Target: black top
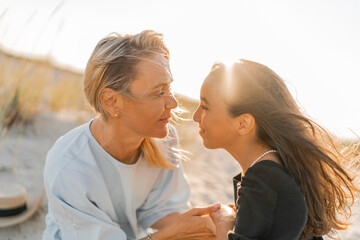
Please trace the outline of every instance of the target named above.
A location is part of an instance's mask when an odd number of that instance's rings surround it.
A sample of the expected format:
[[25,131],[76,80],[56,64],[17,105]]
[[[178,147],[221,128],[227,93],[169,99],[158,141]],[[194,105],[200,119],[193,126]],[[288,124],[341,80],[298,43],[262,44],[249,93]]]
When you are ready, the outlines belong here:
[[257,163],[248,169],[245,176],[241,177],[241,173],[234,178],[234,193],[237,213],[234,231],[228,233],[228,240],[258,240],[262,239],[271,240],[296,240],[301,239],[301,235],[307,221],[308,212],[305,200],[296,183],[287,173],[281,165],[269,160],[265,160]]

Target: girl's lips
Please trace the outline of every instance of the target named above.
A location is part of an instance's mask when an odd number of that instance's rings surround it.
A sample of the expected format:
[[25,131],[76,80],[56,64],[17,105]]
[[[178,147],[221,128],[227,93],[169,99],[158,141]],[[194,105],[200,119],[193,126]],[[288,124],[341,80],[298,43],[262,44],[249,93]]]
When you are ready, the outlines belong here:
[[204,133],[206,131],[204,129],[200,128],[199,133],[200,134]]

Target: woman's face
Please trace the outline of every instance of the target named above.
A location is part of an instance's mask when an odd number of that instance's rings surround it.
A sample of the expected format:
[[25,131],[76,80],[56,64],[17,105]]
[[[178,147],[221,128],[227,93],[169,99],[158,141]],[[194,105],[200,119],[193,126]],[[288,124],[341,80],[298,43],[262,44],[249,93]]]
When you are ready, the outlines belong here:
[[233,143],[234,139],[237,135],[235,124],[235,119],[230,117],[225,105],[223,101],[220,96],[219,83],[213,77],[209,76],[205,79],[201,89],[200,100],[200,104],[193,116],[193,120],[198,123],[200,129],[199,133],[203,139],[203,143],[206,147],[211,149],[220,148],[226,148]]
[[135,79],[130,86],[130,91],[133,97],[125,97],[123,107],[119,118],[122,123],[137,134],[147,137],[156,137],[161,138],[167,135],[167,125],[171,116],[171,110],[177,107],[178,103],[170,91],[170,85],[172,81],[172,78],[167,60],[160,53],[148,58],[150,60],[143,60],[138,63],[137,68],[137,74]]

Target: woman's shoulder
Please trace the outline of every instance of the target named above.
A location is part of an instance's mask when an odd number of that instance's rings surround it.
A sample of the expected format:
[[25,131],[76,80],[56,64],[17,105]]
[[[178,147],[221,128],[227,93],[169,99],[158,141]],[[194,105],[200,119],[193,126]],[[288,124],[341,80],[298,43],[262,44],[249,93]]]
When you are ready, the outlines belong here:
[[80,149],[78,148],[83,145],[90,140],[90,131],[89,126],[91,122],[91,121],[88,122],[83,124],[69,131],[57,139],[53,145],[48,152],[48,154],[57,156],[76,149]]
[[91,120],[76,127],[70,130],[63,135],[58,138],[52,148],[62,144],[68,144],[70,145],[75,142],[80,140],[80,139],[85,137],[88,138],[88,132],[90,132],[90,131],[89,127],[92,120]]
[[88,166],[90,166],[86,161],[82,161],[87,157],[84,155],[89,155],[90,148],[89,144],[90,138],[88,135],[88,129],[89,123],[86,123],[73,129],[58,139],[47,153],[45,165],[44,170],[44,175],[50,178],[55,179],[61,172],[78,171],[89,171]]

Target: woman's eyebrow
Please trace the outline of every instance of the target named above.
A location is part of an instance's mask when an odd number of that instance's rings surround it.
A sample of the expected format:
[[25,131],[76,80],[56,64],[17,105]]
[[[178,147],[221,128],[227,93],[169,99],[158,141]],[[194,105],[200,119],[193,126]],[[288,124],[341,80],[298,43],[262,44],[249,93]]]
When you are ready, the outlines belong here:
[[173,79],[172,79],[168,82],[161,83],[157,84],[155,87],[152,88],[155,89],[163,86],[167,86],[170,85],[173,81]]

